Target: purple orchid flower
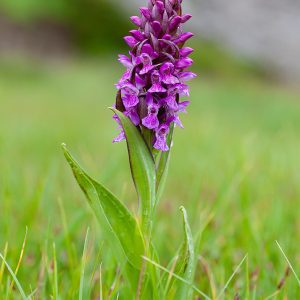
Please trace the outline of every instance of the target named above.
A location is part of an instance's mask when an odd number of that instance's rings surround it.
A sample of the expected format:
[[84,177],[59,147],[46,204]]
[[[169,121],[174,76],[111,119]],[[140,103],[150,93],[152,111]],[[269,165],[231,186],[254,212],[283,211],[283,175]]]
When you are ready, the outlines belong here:
[[152,87],[147,91],[150,93],[162,93],[167,91],[161,84],[162,79],[161,78],[160,73],[156,70],[154,70],[151,75]]
[[149,94],[146,100],[146,101],[148,105],[148,114],[144,119],[143,117],[142,123],[146,128],[151,129],[155,129],[159,127],[159,123],[158,114],[160,107],[158,104],[154,103],[153,98],[151,95],[152,94]]
[[163,64],[160,69],[160,73],[162,77],[162,82],[166,84],[174,84],[179,83],[179,79],[175,76],[173,75],[174,71],[174,66],[172,63],[168,62],[167,62]]
[[[160,151],[170,151],[166,141],[172,124],[183,127],[178,114],[185,112],[189,101],[180,102],[180,97],[189,97],[189,88],[185,83],[197,76],[193,73],[187,70],[194,62],[188,56],[193,52],[192,48],[183,45],[194,35],[190,32],[184,32],[181,25],[185,23],[192,17],[188,14],[182,14],[182,0],[148,0],[148,7],[140,7],[140,16],[131,17],[132,23],[138,27],[130,32],[124,39],[130,48],[129,56],[119,54],[119,61],[125,66],[126,71],[116,85],[118,92],[116,107],[131,119],[132,123],[140,129],[145,128],[152,132],[152,145],[148,145]],[[121,130],[120,134],[113,142],[118,142],[125,138],[124,133],[116,116],[114,116]]]
[[168,151],[169,150],[169,146],[168,146],[166,141],[168,133],[169,133],[169,125],[167,124],[161,124],[157,130],[155,132],[155,142],[153,147],[158,150],[164,151]]
[[150,71],[155,68],[152,63],[152,59],[149,54],[145,53],[142,53],[139,58],[140,58],[141,61],[143,65],[143,67],[139,73],[140,75],[144,75],[148,73]]
[[125,82],[121,89],[121,94],[123,103],[126,109],[127,108],[131,108],[135,106],[139,103],[139,99],[138,97],[139,93],[139,89],[130,83],[127,82],[126,84]]

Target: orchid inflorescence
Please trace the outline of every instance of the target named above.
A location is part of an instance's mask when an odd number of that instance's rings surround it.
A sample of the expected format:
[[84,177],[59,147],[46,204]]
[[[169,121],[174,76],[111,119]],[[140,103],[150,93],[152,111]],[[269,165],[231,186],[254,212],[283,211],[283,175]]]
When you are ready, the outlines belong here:
[[[130,31],[131,35],[123,38],[130,48],[129,57],[125,55],[119,55],[119,60],[127,69],[116,85],[118,92],[116,102],[116,108],[130,118],[134,125],[141,129],[142,134],[150,136],[150,148],[168,152],[167,136],[170,131],[170,126],[174,124],[183,127],[178,114],[184,112],[190,101],[180,101],[180,96],[189,96],[189,89],[185,82],[197,76],[195,74],[185,70],[193,64],[193,59],[188,57],[194,50],[189,47],[184,47],[185,42],[194,35],[190,32],[183,32],[181,26],[192,17],[188,14],[182,14],[181,0],[148,0],[148,7],[140,8],[141,16],[132,16],[131,21],[139,28]],[[118,142],[126,138],[117,114],[114,117],[120,126],[121,132],[113,141]]]

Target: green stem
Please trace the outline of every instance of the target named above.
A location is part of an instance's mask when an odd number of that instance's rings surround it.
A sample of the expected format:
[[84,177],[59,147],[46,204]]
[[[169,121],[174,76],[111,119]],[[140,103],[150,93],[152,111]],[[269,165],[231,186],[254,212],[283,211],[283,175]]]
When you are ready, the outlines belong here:
[[145,142],[146,140],[146,143],[150,150],[151,148],[152,150],[152,134],[151,130],[150,130],[147,128],[143,126],[141,130],[142,132],[142,137],[143,135]]
[[159,158],[157,163],[156,180],[156,185],[157,191],[160,187],[160,186],[164,179],[163,177],[166,177],[166,173],[167,173],[170,156],[171,147],[173,138],[174,126],[173,124],[170,128],[170,132],[167,139],[167,143],[170,149],[170,150],[166,152],[162,152]]

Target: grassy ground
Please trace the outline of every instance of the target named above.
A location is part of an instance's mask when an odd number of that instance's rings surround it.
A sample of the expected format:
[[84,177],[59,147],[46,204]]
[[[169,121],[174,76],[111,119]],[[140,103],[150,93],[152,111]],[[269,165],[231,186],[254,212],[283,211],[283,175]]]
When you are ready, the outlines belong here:
[[[212,297],[220,292],[244,256],[248,256],[222,296],[226,299],[233,299],[237,294],[242,299],[265,299],[278,290],[274,299],[300,299],[300,289],[292,272],[285,276],[288,264],[274,241],[279,242],[296,271],[300,272],[299,242],[300,238],[300,172],[300,103],[296,93],[283,88],[241,79],[232,81],[205,79],[201,77],[192,83],[192,101],[188,115],[183,117],[185,130],[177,129],[166,191],[159,207],[155,238],[162,264],[166,266],[175,253],[182,238],[181,217],[178,208],[183,204],[187,209],[194,233],[202,231],[199,260],[195,285]],[[129,172],[125,143],[114,145],[110,142],[117,132],[110,112],[105,108],[112,104],[115,94],[113,83],[117,81],[121,70],[109,61],[107,63],[83,62],[42,66],[22,63],[1,63],[0,76],[0,250],[14,271],[17,267],[27,225],[28,231],[24,253],[17,276],[26,293],[35,292],[35,299],[75,299],[79,296],[82,262],[86,261],[83,285],[83,299],[96,298],[99,294],[101,264],[104,297],[115,299],[122,284],[111,250],[101,236],[101,232],[63,157],[60,147],[61,142],[66,142],[73,153],[90,173],[104,183],[118,195],[134,210],[137,206]],[[0,299],[20,299],[16,284],[11,288],[11,278],[0,262]],[[82,254],[86,232],[91,227],[84,260]],[[278,291],[280,281],[284,285]]]

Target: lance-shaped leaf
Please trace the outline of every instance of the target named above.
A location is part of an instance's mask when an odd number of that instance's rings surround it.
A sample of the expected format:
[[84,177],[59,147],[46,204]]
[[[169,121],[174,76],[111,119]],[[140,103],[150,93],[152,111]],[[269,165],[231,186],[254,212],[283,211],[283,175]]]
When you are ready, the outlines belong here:
[[[190,294],[192,291],[191,287],[194,275],[195,260],[194,253],[194,243],[185,208],[181,205],[180,209],[182,213],[183,217],[184,235],[184,241],[179,250],[175,270],[174,268],[174,273],[184,279],[185,281],[190,283],[190,285],[183,282],[178,282],[177,288],[176,295],[175,299],[181,299],[183,300],[192,298]],[[175,278],[173,278],[170,285],[169,285],[171,290],[174,283]]]
[[111,108],[118,117],[122,125],[126,138],[129,157],[132,176],[139,199],[142,210],[143,224],[144,229],[148,230],[151,223],[152,216],[156,203],[156,172],[154,160],[150,150],[140,132],[129,119],[122,113],[116,109]]
[[62,146],[66,158],[80,187],[86,196],[89,202],[101,225],[103,222],[105,217],[113,232],[118,239],[129,261],[135,268],[140,269],[142,262],[141,257],[145,252],[144,242],[140,232],[139,227],[135,219],[129,211],[113,194],[100,184],[87,175],[71,155],[64,144]]

